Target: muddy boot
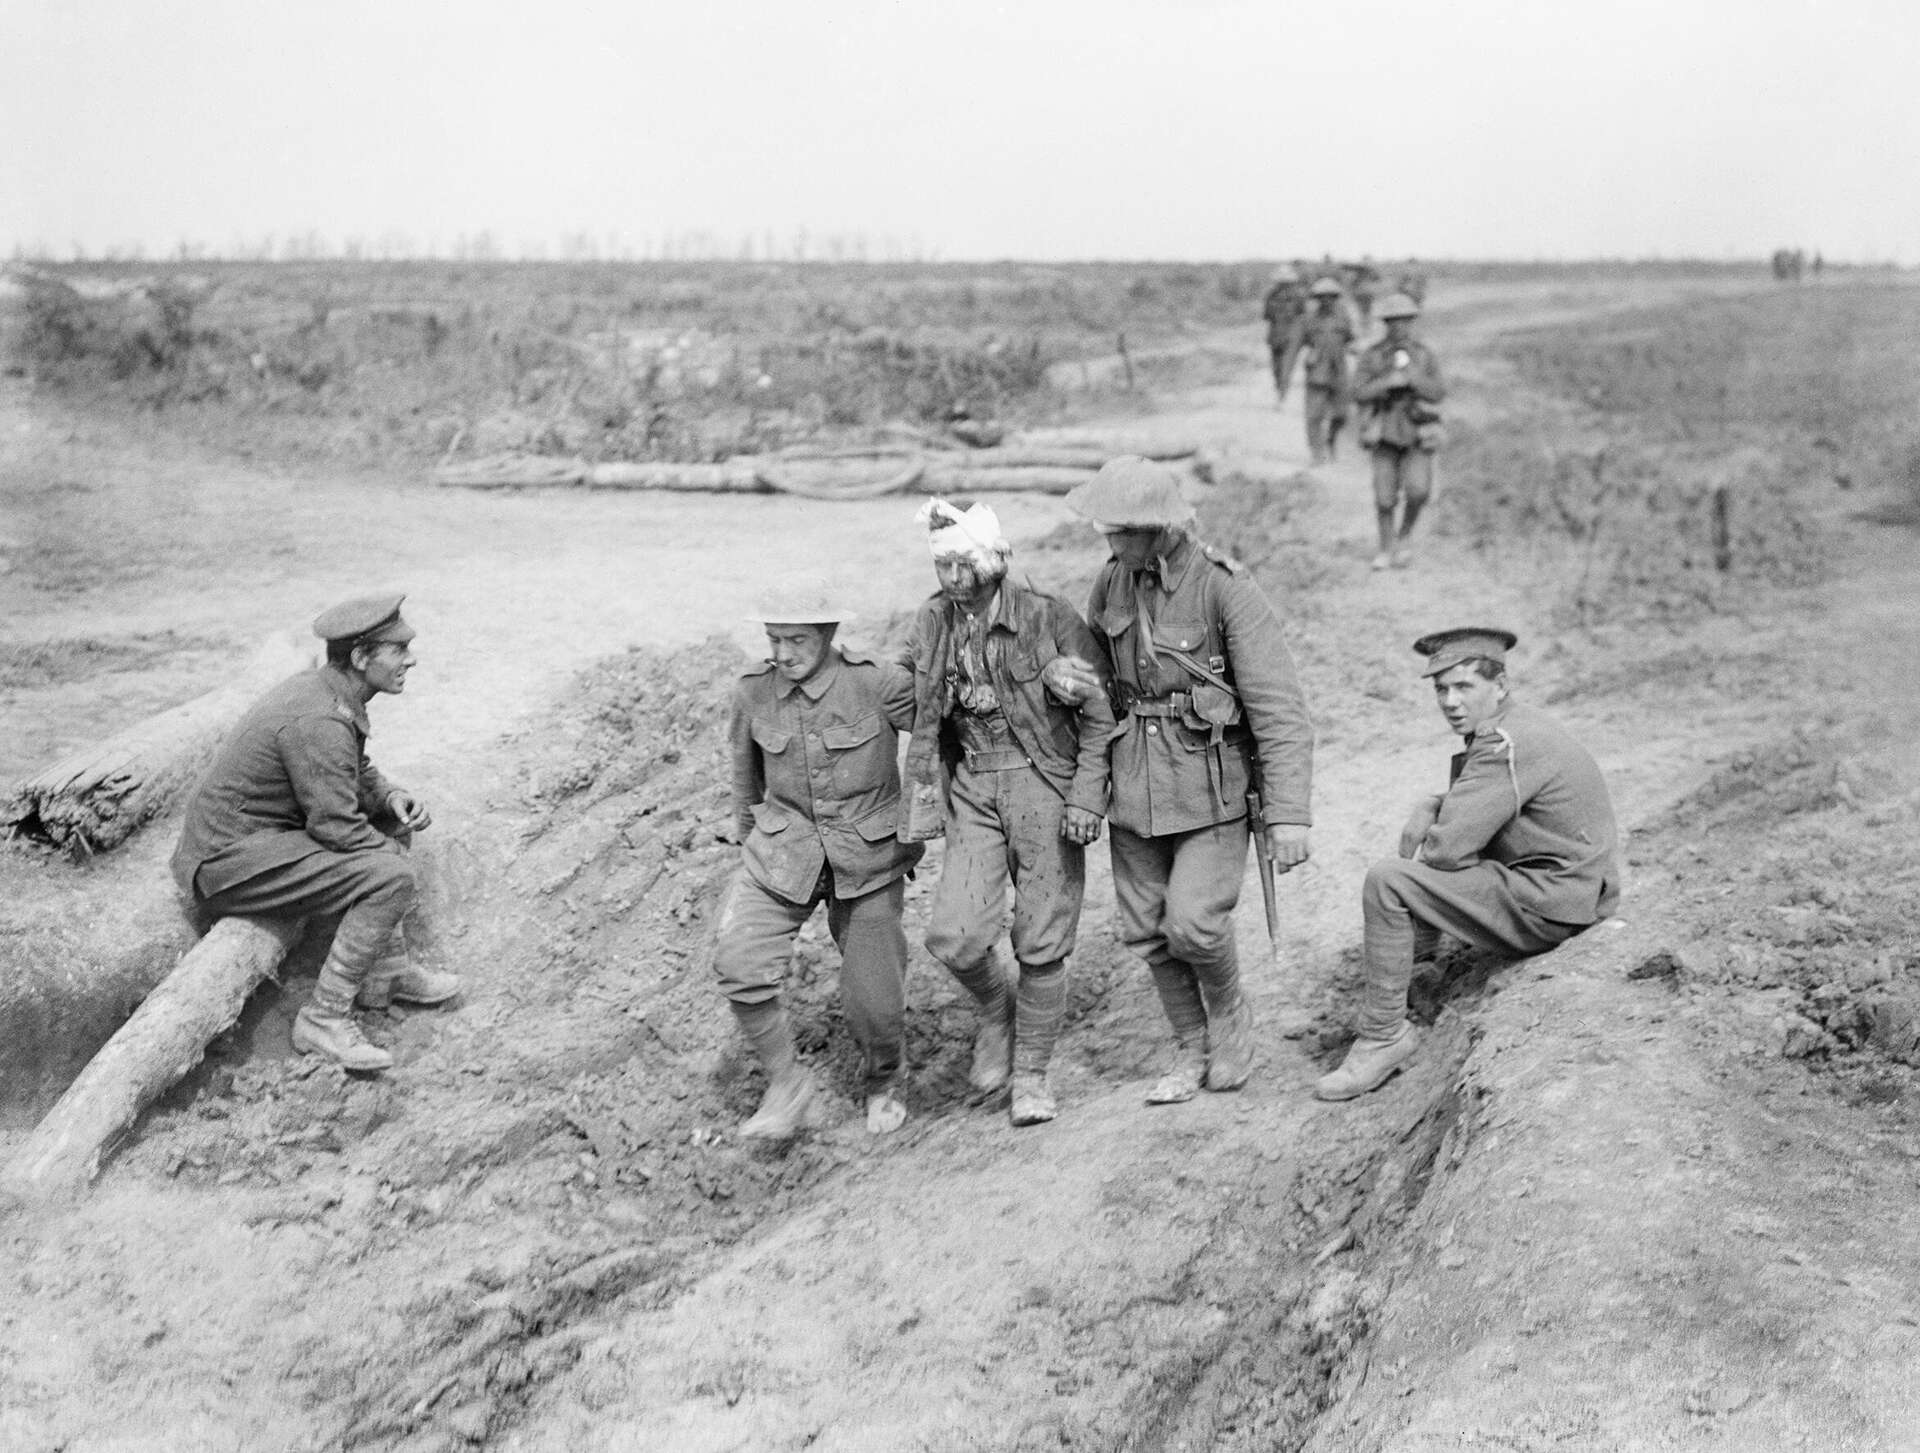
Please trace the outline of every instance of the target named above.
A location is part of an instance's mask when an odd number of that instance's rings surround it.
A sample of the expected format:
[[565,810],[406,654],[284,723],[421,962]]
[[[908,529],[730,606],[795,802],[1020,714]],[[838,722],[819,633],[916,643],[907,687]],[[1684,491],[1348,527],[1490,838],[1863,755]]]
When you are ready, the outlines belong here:
[[460,993],[461,981],[457,975],[414,966],[403,949],[383,955],[361,985],[356,999],[360,1007],[372,1010],[385,1010],[396,1002],[424,1006],[439,1005]]
[[1177,1040],[1172,1065],[1146,1094],[1145,1101],[1151,1105],[1174,1104],[1192,1100],[1197,1094],[1205,1077],[1207,1064],[1206,1042],[1203,1034],[1195,1033]]
[[1048,1122],[1056,1118],[1057,1105],[1044,1072],[1017,1071],[1013,1073],[1009,1115],[1012,1126],[1021,1127]]
[[1314,1090],[1316,1098],[1329,1101],[1349,1100],[1378,1088],[1394,1075],[1417,1051],[1417,1037],[1410,1023],[1403,1019],[1394,1034],[1384,1039],[1360,1038],[1354,1041],[1340,1067],[1317,1081]]
[[733,1011],[767,1076],[768,1084],[757,1112],[741,1125],[739,1133],[744,1139],[786,1140],[825,1121],[825,1106],[813,1077],[795,1058],[790,1026],[784,1008],[776,1001],[769,1004],[733,1005]]
[[1213,998],[1213,1011],[1209,1017],[1209,1052],[1204,1082],[1206,1089],[1216,1092],[1236,1091],[1243,1087],[1251,1075],[1256,1059],[1253,1012],[1246,997],[1236,986],[1226,1007],[1220,1007],[1221,996]]
[[895,1084],[889,1083],[869,1090],[866,1102],[866,1125],[869,1133],[877,1135],[888,1134],[898,1130],[908,1118],[908,1111],[898,1096]]
[[292,1028],[292,1045],[299,1053],[320,1055],[338,1063],[349,1070],[368,1073],[389,1070],[394,1062],[390,1053],[366,1040],[352,1013],[360,976],[330,954],[321,971],[310,1002],[299,1011]]
[[1014,1038],[1015,999],[996,955],[991,954],[964,972],[952,970],[957,981],[974,997],[977,1020],[968,1083],[975,1100],[988,1099],[1006,1086],[1011,1073]]

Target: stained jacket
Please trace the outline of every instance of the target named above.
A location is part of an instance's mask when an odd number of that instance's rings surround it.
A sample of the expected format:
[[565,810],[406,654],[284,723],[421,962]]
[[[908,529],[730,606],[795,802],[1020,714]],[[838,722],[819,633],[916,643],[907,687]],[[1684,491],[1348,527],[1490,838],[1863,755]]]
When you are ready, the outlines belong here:
[[[1078,613],[1066,601],[1009,578],[1003,579],[989,607],[984,664],[1013,736],[1030,761],[1067,804],[1104,816],[1109,786],[1108,744],[1114,732],[1114,714],[1104,695],[1076,707],[1061,703],[1045,688],[1040,675],[1049,661],[1072,654],[1101,668],[1106,657]],[[913,732],[906,763],[907,792],[901,825],[901,838],[914,842],[941,835],[948,773],[958,752],[946,723],[953,708],[955,633],[962,611],[938,593],[921,605],[899,662],[913,672],[915,708]]]
[[170,863],[177,884],[204,899],[261,873],[316,854],[393,848],[393,841],[370,820],[387,813],[386,798],[397,789],[369,763],[364,749],[370,726],[364,706],[345,673],[329,666],[302,672],[276,686],[251,708],[227,739],[189,801],[182,836]]
[[1298,332],[1307,310],[1307,299],[1304,286],[1297,282],[1282,281],[1274,284],[1265,297],[1262,310],[1267,326],[1267,343],[1270,348],[1284,347]]
[[1455,871],[1487,860],[1505,865],[1519,900],[1542,917],[1561,924],[1589,925],[1613,913],[1621,883],[1616,824],[1604,778],[1591,755],[1546,713],[1511,702],[1501,713],[1478,728],[1452,762],[1451,785],[1441,799],[1439,814],[1421,843],[1420,858],[1436,868]]
[[1349,377],[1348,351],[1355,338],[1353,323],[1343,307],[1336,307],[1327,314],[1309,314],[1305,321],[1304,379],[1308,387],[1330,389],[1338,393],[1344,393]]
[[[1236,562],[1189,537],[1136,577],[1111,559],[1096,579],[1090,595],[1088,621],[1114,672],[1118,728],[1111,751],[1112,793],[1108,817],[1114,825],[1148,837],[1188,831],[1245,817],[1248,785],[1257,762],[1266,824],[1309,825],[1313,731],[1273,605]],[[1201,683],[1166,650],[1183,651],[1232,685],[1243,710],[1215,744],[1209,725],[1189,708],[1166,715]],[[1141,641],[1135,591],[1143,592],[1152,626],[1152,644]]]
[[907,672],[856,651],[835,646],[820,670],[805,682],[787,682],[768,661],[746,672],[736,686],[730,730],[733,810],[743,843],[746,873],[769,891],[795,904],[810,901],[823,864],[832,866],[834,897],[845,900],[871,893],[909,872],[925,849],[895,839],[901,787],[896,764],[898,733],[912,721],[912,682]]
[[[1425,344],[1414,338],[1399,346],[1384,339],[1363,350],[1355,367],[1352,397],[1366,409],[1379,434],[1376,442],[1404,449],[1416,447],[1421,416],[1438,419],[1437,405],[1445,398],[1445,387],[1435,355]],[[1386,381],[1394,369],[1393,356],[1401,347],[1408,353],[1410,386],[1395,386]]]

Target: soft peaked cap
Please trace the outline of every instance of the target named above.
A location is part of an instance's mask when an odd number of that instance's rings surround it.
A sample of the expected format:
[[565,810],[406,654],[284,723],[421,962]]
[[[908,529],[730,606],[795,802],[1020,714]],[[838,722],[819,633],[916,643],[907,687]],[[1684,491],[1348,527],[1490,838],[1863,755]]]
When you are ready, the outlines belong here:
[[315,635],[328,642],[351,641],[356,645],[386,642],[405,644],[414,639],[415,631],[399,614],[405,594],[384,594],[352,598],[330,607],[314,619],[312,627]]
[[1511,632],[1496,628],[1474,627],[1451,629],[1426,635],[1414,643],[1413,649],[1429,658],[1421,674],[1431,678],[1467,661],[1483,659],[1505,666],[1507,652],[1517,646],[1517,637]]

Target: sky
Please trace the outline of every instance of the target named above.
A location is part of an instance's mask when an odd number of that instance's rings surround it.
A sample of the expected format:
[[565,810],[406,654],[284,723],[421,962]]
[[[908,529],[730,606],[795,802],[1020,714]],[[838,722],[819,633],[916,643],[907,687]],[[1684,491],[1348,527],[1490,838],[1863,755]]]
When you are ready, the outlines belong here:
[[964,259],[1242,259],[1332,253],[1502,258],[1753,256],[1796,243],[1839,260],[1920,262],[1920,13],[1909,0],[1330,0],[708,0],[496,4],[491,0],[0,0],[0,252],[171,255],[184,240],[222,252],[294,239],[443,253],[484,236],[506,254],[705,252]]

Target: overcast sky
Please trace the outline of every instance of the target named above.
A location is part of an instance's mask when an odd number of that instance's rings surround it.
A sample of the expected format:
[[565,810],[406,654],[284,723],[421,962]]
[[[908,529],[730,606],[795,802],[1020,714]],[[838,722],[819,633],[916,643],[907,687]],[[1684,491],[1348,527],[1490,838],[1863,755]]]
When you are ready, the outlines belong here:
[[0,249],[212,246],[305,234],[429,246],[488,231],[510,252],[583,233],[639,251],[705,232],[727,253],[863,238],[869,256],[1216,259],[1336,252],[1434,256],[1753,255],[1793,242],[1842,258],[1920,260],[1920,12],[1911,0],[1183,0],[642,0],[501,4],[483,0],[0,0]]

